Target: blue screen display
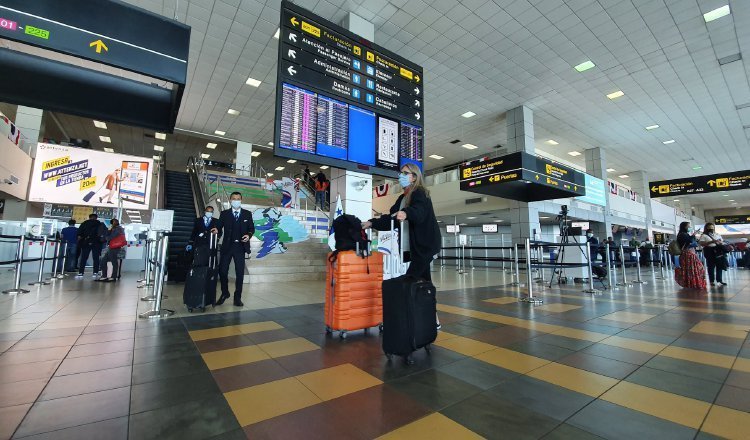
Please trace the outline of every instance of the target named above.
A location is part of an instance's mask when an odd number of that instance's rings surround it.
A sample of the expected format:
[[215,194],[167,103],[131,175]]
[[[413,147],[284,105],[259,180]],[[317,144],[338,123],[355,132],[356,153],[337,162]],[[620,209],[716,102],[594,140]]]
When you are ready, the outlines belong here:
[[371,166],[375,166],[376,152],[376,117],[375,113],[349,105],[348,160],[354,162]]

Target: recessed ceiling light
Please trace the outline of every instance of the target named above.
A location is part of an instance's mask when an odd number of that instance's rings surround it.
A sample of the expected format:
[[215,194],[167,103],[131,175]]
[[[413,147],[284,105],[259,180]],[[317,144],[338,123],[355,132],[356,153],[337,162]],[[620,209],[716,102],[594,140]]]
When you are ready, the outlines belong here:
[[208,159],[210,156],[210,154],[206,153],[202,153],[201,156],[204,159]]
[[672,200],[675,202],[679,202],[681,200],[677,199]]
[[164,151],[164,147],[159,145],[154,145],[154,150],[157,151]]
[[293,164],[297,162],[298,161],[294,159],[290,159],[286,162],[292,164]]
[[206,146],[209,149],[215,149],[217,147],[217,143],[208,142]]
[[280,28],[277,28],[276,32],[275,33],[273,38],[278,39],[279,39],[280,35]]
[[267,173],[266,175],[267,177],[271,177],[275,174],[273,173]]
[[734,199],[730,199],[729,202],[735,202],[735,200]]
[[467,220],[472,220],[478,218],[474,216],[469,216],[471,217],[467,217]]
[[596,66],[595,65],[595,64],[589,60],[586,61],[573,67],[579,72],[582,72],[590,69]]
[[107,143],[111,143],[111,138],[107,136],[99,136],[100,141]]
[[246,84],[254,87],[259,87],[261,83],[262,82],[253,78],[248,78],[246,82]]
[[729,195],[727,194],[722,194],[723,197],[729,197]]
[[108,153],[112,153],[115,151],[111,148],[106,147],[105,146],[104,151]]
[[728,4],[703,14],[705,22],[707,23],[712,21],[730,14],[730,9]]
[[429,157],[434,159],[441,160],[445,158],[443,156],[432,154],[434,155],[430,155]]
[[95,127],[102,129],[107,129],[107,127],[106,123],[100,121],[94,120],[93,121]]
[[653,124],[655,125],[646,126],[645,129],[648,130],[653,130],[659,128],[659,125],[657,124]]
[[461,223],[457,226],[467,226],[467,224],[465,223]]
[[629,178],[629,175],[625,174],[617,176],[620,178]]
[[268,142],[268,146],[273,146],[274,144],[274,142]]
[[560,144],[556,141],[551,139],[549,140],[547,140],[546,143],[552,145],[558,145]]
[[499,222],[497,223],[502,222],[505,220],[501,220],[499,219],[497,220],[492,220],[495,222]]
[[696,165],[697,166],[693,166],[692,169],[695,170],[699,170],[703,168],[702,166]]
[[253,151],[251,154],[252,157],[257,157],[261,155],[261,152],[257,151]]
[[464,113],[461,116],[465,118],[470,118],[476,115],[477,114],[471,111],[468,111]]
[[236,116],[240,114],[239,110],[231,109],[232,108],[228,109],[227,113],[231,115]]
[[670,144],[675,143],[675,140],[671,139],[671,140],[664,141],[663,144]]
[[611,100],[624,96],[624,92],[623,92],[620,90],[616,91],[607,95],[606,96]]
[[157,155],[154,155],[152,156],[154,160],[158,160],[157,161],[161,159],[161,156]]
[[166,134],[164,133],[156,132],[155,134],[155,138],[157,139],[164,140],[166,139]]
[[732,205],[737,205],[738,203],[737,202],[733,202]]
[[479,148],[475,145],[467,143],[462,145],[463,148],[471,150]]
[[609,172],[614,172],[617,170],[613,168],[607,168],[606,171]]
[[319,166],[321,167],[319,168],[324,170],[329,168],[329,166],[325,165],[321,166]]
[[545,216],[540,216],[539,219],[548,219],[551,217]]
[[222,136],[226,135],[226,132],[225,131],[217,130],[215,132],[216,135]]
[[285,169],[285,167],[283,166],[279,166],[274,169],[277,171],[281,171]]
[[581,154],[580,152],[576,151],[572,151],[567,153],[570,155],[576,157],[576,156],[580,156]]

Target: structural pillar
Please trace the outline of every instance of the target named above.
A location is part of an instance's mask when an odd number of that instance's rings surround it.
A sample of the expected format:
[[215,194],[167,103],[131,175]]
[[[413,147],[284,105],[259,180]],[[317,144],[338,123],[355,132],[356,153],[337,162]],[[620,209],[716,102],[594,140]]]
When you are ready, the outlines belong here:
[[[520,106],[510,110],[506,113],[507,135],[507,147],[509,153],[524,152],[535,155],[535,147],[533,117],[533,111],[525,106]],[[511,232],[513,243],[518,244],[524,242],[526,238],[534,239],[539,238],[541,231],[539,219],[539,202],[527,202],[513,201],[510,208],[511,216]]]
[[606,153],[601,147],[595,148],[584,150],[586,169],[586,173],[604,181],[605,187],[604,189],[606,204],[604,208],[603,222],[592,225],[592,229],[595,236],[601,241],[606,240],[612,233],[612,224],[610,214],[610,198],[611,194],[606,186],[608,181]]
[[33,158],[35,158],[37,145],[39,141],[43,126],[42,118],[43,114],[43,110],[19,105],[17,109],[15,124],[20,131],[23,138],[27,144],[20,147]]
[[[645,205],[646,217],[645,226],[649,237],[653,237],[653,227],[652,223],[653,217],[650,196],[649,181],[647,173],[644,171],[637,171],[629,173],[631,181],[631,190],[640,195]],[[687,212],[688,216],[690,216],[690,212]]]
[[242,141],[237,141],[236,150],[236,154],[235,167],[237,174],[245,174],[250,172],[252,161],[252,153],[253,149],[251,143]]

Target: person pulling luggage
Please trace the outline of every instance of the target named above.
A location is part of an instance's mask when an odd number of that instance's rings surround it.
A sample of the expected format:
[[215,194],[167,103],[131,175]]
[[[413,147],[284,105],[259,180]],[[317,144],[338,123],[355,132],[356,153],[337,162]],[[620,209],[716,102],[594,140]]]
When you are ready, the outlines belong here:
[[216,306],[221,304],[230,297],[228,286],[228,274],[230,262],[234,261],[236,280],[235,279],[234,305],[240,307],[244,305],[241,300],[242,290],[245,268],[245,255],[250,252],[249,242],[255,231],[252,212],[241,208],[242,202],[242,194],[234,191],[230,196],[230,208],[221,212],[218,223],[210,232],[224,236],[220,249],[221,256],[219,266],[219,271],[222,295],[216,302]]
[[[374,228],[379,231],[389,231],[391,227],[391,222],[393,218],[400,222],[403,246],[404,262],[411,262],[405,274],[431,282],[430,264],[440,250],[441,244],[441,236],[429,192],[424,185],[421,170],[414,164],[408,163],[402,167],[399,176],[399,182],[403,190],[403,194],[399,196],[387,215],[371,219],[362,223],[362,229]],[[440,328],[439,319],[436,325]]]
[[[212,230],[217,228],[218,222],[217,218],[213,218],[214,210],[213,206],[206,206],[204,209],[204,216],[195,219],[194,224],[188,244],[185,250],[189,252],[196,248],[200,248],[207,249],[209,245],[209,238]],[[198,262],[202,267],[208,264],[208,252],[197,252],[198,256],[206,260]]]

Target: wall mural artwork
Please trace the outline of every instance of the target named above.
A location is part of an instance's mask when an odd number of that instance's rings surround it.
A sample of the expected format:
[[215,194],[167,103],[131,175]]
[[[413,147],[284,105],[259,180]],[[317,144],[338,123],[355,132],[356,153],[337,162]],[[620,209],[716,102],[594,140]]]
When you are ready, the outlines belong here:
[[272,208],[258,209],[253,212],[253,217],[255,229],[254,237],[262,242],[261,248],[257,252],[255,258],[259,259],[271,254],[278,254],[285,253],[287,249],[285,244],[306,241],[309,237],[308,233],[303,225],[297,220],[293,216],[281,214],[276,208]]

